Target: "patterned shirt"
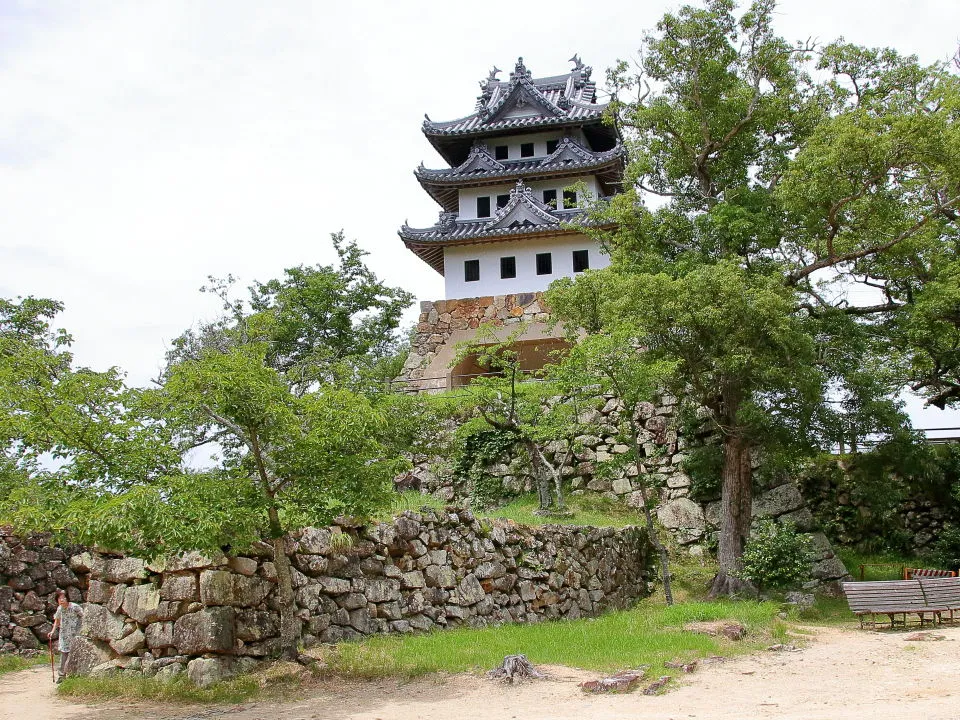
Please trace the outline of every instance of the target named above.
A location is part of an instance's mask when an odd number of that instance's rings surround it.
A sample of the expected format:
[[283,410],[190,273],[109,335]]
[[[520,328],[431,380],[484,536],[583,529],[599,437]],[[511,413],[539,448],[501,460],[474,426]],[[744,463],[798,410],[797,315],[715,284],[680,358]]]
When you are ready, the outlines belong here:
[[65,608],[59,605],[53,618],[60,621],[58,647],[61,652],[69,652],[70,650],[72,641],[80,631],[83,615],[83,610],[80,605],[70,602]]

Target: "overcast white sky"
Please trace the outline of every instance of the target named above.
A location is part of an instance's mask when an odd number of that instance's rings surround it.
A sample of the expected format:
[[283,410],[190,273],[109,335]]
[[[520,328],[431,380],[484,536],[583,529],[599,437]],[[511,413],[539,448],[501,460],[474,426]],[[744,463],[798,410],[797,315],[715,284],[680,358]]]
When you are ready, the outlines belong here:
[[[328,234],[341,228],[371,253],[369,263],[379,275],[427,300],[443,297],[442,278],[403,247],[395,232],[405,219],[422,228],[435,222],[438,208],[412,177],[416,165],[443,166],[419,130],[425,112],[438,121],[470,114],[482,79],[494,64],[508,72],[520,54],[536,76],[567,72],[569,57],[578,52],[600,82],[615,59],[633,57],[644,31],[681,3],[659,1],[443,2],[388,1],[366,2],[126,0],[0,0],[0,296],[35,295],[59,298],[68,306],[60,322],[73,333],[78,361],[100,369],[115,364],[128,370],[130,383],[141,384],[157,374],[167,341],[217,310],[211,298],[196,292],[208,275],[235,274],[244,282],[275,277],[286,267],[332,260]],[[777,27],[789,40],[846,38],[865,45],[891,45],[931,62],[950,57],[960,37],[959,0],[782,0]],[[960,424],[935,410],[918,425]]]

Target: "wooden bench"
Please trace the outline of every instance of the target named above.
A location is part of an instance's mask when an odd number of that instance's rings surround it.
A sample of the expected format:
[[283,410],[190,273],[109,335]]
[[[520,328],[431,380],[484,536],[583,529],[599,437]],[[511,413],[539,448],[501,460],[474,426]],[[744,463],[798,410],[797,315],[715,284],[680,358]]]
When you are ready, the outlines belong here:
[[907,580],[925,578],[942,578],[957,577],[956,571],[922,568],[905,568],[903,572],[903,579]]
[[869,627],[877,627],[876,616],[888,615],[891,627],[895,627],[897,615],[902,615],[905,627],[908,615],[918,615],[922,627],[928,616],[934,624],[941,619],[943,613],[951,611],[947,605],[931,605],[919,580],[903,581],[851,582],[843,583],[843,589],[851,611],[859,617],[861,628],[865,627],[865,616],[870,615]]
[[940,620],[943,621],[943,613],[949,613],[949,619],[952,623],[955,619],[954,613],[960,610],[960,579],[954,576],[939,578],[920,578],[919,582],[929,605],[943,608],[940,614]]

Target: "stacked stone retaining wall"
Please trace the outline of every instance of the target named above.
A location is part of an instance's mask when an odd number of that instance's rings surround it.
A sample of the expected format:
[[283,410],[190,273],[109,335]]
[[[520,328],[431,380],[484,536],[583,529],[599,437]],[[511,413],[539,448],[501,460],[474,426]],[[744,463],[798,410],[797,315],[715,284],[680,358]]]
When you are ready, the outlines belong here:
[[[337,642],[380,633],[405,633],[455,626],[479,627],[494,624],[592,616],[610,609],[625,608],[648,594],[650,579],[648,538],[641,528],[524,527],[507,521],[478,521],[469,511],[449,509],[443,512],[406,512],[389,522],[360,527],[308,528],[291,536],[287,549],[292,561],[296,608],[305,644]],[[206,556],[196,553],[157,563],[73,548],[71,554],[50,545],[48,538],[36,537],[23,541],[5,532],[0,596],[5,650],[36,648],[49,632],[56,588],[66,587],[75,601],[85,601],[85,620],[70,661],[78,672],[122,672],[170,677],[186,672],[201,685],[250,666],[279,651],[279,611],[276,574],[270,545],[263,544],[244,557]]]

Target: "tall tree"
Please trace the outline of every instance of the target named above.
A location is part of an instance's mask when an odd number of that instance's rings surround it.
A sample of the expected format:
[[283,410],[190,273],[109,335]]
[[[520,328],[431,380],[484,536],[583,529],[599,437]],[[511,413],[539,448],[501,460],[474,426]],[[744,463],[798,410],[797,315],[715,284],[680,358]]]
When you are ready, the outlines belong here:
[[957,79],[944,64],[925,66],[894,51],[865,49],[839,42],[822,47],[788,43],[773,31],[774,1],[757,0],[738,15],[734,0],[711,0],[667,14],[644,40],[636,74],[623,62],[609,74],[616,95],[611,118],[623,129],[631,154],[625,191],[595,213],[616,228],[607,232],[591,231],[612,248],[614,277],[600,301],[580,302],[580,307],[607,307],[599,316],[632,323],[641,342],[657,357],[677,362],[677,382],[691,387],[724,440],[720,570],[711,590],[717,595],[737,590],[736,565],[750,528],[751,453],[775,436],[812,440],[813,430],[842,427],[843,421],[829,419],[828,407],[880,408],[893,387],[869,382],[856,365],[879,367],[868,356],[885,351],[893,359],[915,357],[913,347],[892,348],[886,325],[911,305],[930,280],[927,271],[934,256],[957,254],[957,211],[960,200],[960,137],[956,122],[960,99]]
[[[19,477],[0,492],[0,515],[22,530],[56,529],[79,541],[155,556],[189,549],[214,550],[228,544],[239,550],[261,538],[272,542],[278,577],[282,654],[296,655],[301,622],[295,617],[290,562],[285,550],[287,532],[305,525],[324,525],[340,515],[365,516],[385,501],[394,475],[405,465],[402,452],[417,436],[415,399],[370,391],[369,370],[386,357],[407,293],[382,285],[362,263],[362,251],[334,236],[341,265],[289,269],[283,279],[253,286],[248,302],[233,299],[224,283],[214,287],[224,300],[224,316],[198,330],[187,332],[173,344],[166,369],[152,390],[128,389],[117,371],[98,373],[75,367],[63,348],[68,336],[50,331],[48,322],[60,305],[4,306],[3,343],[0,350],[0,401],[12,410],[19,425],[8,432],[7,456],[18,461]],[[188,454],[204,446],[216,448],[215,463],[199,471],[187,463]],[[29,369],[21,393],[12,374],[27,359],[39,358]],[[55,452],[62,463],[46,467],[35,461],[43,453]]]

